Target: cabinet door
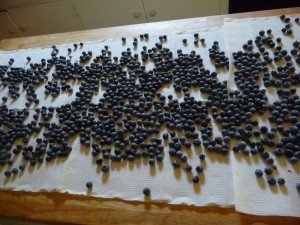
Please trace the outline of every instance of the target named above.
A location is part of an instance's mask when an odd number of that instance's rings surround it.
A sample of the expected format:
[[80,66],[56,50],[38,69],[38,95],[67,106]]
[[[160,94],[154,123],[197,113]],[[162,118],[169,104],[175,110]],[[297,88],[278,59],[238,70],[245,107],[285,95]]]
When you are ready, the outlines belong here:
[[0,13],[0,41],[1,39],[5,39],[12,38],[21,37],[22,35],[19,31],[17,27],[13,22],[9,16],[8,16],[7,12],[3,11],[1,12]]
[[73,8],[82,24],[85,29],[89,29],[107,27],[124,25],[140,23],[145,23],[147,22],[143,7],[142,0],[100,0],[102,1],[94,0],[72,0]]
[[1,3],[0,4],[2,4],[4,8],[9,8],[25,6],[36,4],[40,4],[45,3],[52,1],[58,1],[56,0],[1,0]]
[[64,1],[59,1],[55,2],[48,3],[16,8],[8,9],[8,12],[19,28],[24,35],[27,36],[46,34],[64,32],[73,31],[78,29],[75,22],[72,17],[68,8]]
[[219,15],[220,11],[220,1],[224,0],[143,0],[148,21],[152,22],[177,19],[189,18],[206,16],[213,15]]

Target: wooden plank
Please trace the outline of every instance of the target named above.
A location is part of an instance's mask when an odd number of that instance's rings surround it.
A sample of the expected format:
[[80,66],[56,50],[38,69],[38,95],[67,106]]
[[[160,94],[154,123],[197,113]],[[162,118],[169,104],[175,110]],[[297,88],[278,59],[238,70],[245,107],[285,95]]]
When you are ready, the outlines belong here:
[[171,205],[164,203],[153,203],[131,202],[113,199],[102,199],[79,195],[72,195],[57,193],[38,193],[22,192],[0,191],[0,215],[9,217],[39,221],[64,222],[62,223],[108,224],[154,224],[158,225],[177,224],[234,224],[272,224],[276,225],[289,224],[299,224],[300,218],[269,216],[256,216],[238,213],[232,208],[206,207],[198,207],[182,205]]
[[[233,224],[300,224],[300,218],[272,216],[255,216],[235,212],[234,208],[206,207],[198,207],[182,205],[169,205],[165,203],[155,203],[131,202],[113,199],[107,199],[95,198],[87,196],[73,195],[58,193],[47,193],[15,192],[2,190],[0,193],[0,217],[53,223],[82,224],[154,224],[158,225],[163,224]],[[296,13],[300,13],[300,7],[296,8],[274,10],[228,15],[170,21],[126,26],[82,31],[40,36],[2,40],[0,43],[0,49],[4,50],[50,46],[54,44],[70,43],[82,41],[88,41],[126,36],[135,36],[141,33],[158,34],[166,34],[174,31],[179,32],[187,30],[194,30],[218,25],[222,24],[225,17],[236,18],[242,18]]]

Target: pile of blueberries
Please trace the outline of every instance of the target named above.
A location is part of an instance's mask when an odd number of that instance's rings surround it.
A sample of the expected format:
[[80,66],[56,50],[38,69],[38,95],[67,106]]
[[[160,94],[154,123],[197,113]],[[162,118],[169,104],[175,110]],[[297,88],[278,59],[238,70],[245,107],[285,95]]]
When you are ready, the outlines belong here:
[[[206,150],[226,156],[231,148],[235,153],[240,152],[246,155],[260,154],[268,166],[264,169],[270,185],[284,185],[284,178],[274,179],[271,172],[276,169],[274,157],[286,157],[291,164],[298,163],[300,156],[300,99],[296,92],[300,82],[300,74],[296,73],[295,65],[299,67],[300,43],[296,40],[290,53],[283,49],[280,38],[275,39],[270,29],[266,32],[260,31],[255,40],[249,40],[242,47],[241,51],[233,53],[234,80],[238,90],[228,90],[226,81],[222,82],[217,79],[219,68],[229,69],[229,61],[216,40],[208,52],[216,71],[206,69],[201,56],[194,51],[184,55],[182,50],[177,50],[177,56],[162,45],[168,36],[161,36],[155,46],[151,48],[144,46],[140,55],[132,53],[130,48],[122,52],[121,57],[112,57],[109,46],[105,46],[100,55],[95,56],[96,52],[82,52],[79,62],[72,63],[68,57],[60,56],[56,46],[52,46],[53,50],[49,59],[42,59],[40,63],[30,63],[30,69],[13,67],[14,59],[10,59],[8,65],[0,65],[0,85],[9,89],[8,96],[4,96],[0,108],[0,165],[9,164],[11,169],[5,170],[4,175],[10,177],[25,169],[25,163],[14,167],[13,155],[22,154],[23,162],[28,161],[31,166],[40,163],[52,161],[59,157],[67,157],[73,149],[68,140],[79,135],[81,144],[91,148],[91,153],[103,172],[109,172],[110,163],[126,160],[132,161],[141,157],[147,158],[150,166],[163,162],[166,155],[170,156],[174,169],[182,168],[189,172],[193,170],[185,153],[189,148],[202,146]],[[71,82],[79,80],[80,86],[74,101],[57,107],[42,106],[34,89],[45,83],[45,95],[50,95],[55,99],[62,91],[73,92]],[[24,109],[10,109],[8,99],[15,100],[20,96],[20,86],[25,90],[27,100]],[[205,159],[204,151],[199,156],[199,164],[196,168],[191,180],[194,184],[199,182],[198,173],[204,172],[200,162]],[[268,88],[276,88],[279,100],[269,103],[266,93]],[[196,89],[208,97],[206,101],[200,101],[191,96],[190,89]],[[267,116],[272,128],[259,126],[258,116]],[[174,89],[176,95],[163,96],[160,91],[167,85]],[[281,17],[286,25],[290,24],[284,35],[293,35],[291,21]],[[100,87],[104,92],[98,103],[93,103],[91,98],[99,92]],[[212,123],[216,123],[220,128],[221,136],[213,135]],[[206,41],[195,34],[195,46]],[[144,64],[150,61],[156,66],[151,70],[147,70]],[[282,63],[277,68],[271,69],[268,65],[278,62]],[[257,177],[264,175],[261,168],[255,171]],[[147,33],[139,36],[141,41],[150,37]],[[150,190],[147,186],[143,191],[146,196],[150,195]],[[49,79],[49,71],[55,66],[55,72]],[[134,38],[133,47],[139,45],[139,40]],[[37,135],[34,144],[30,144],[30,139]],[[74,43],[74,49],[68,49],[69,54],[79,46]],[[87,182],[86,186],[92,189],[92,182]],[[51,121],[54,116],[58,117],[58,122]],[[183,95],[183,100],[179,101],[177,96]],[[126,45],[126,38],[122,38],[122,43]],[[260,82],[264,83],[265,88],[260,87]],[[269,51],[273,51],[274,57],[270,56]],[[239,144],[231,144],[233,139]],[[300,190],[299,182],[295,187]],[[28,109],[34,104],[34,110]],[[168,145],[168,153],[164,148]],[[184,39],[183,46],[188,41]],[[81,42],[80,49],[84,46]],[[161,132],[166,128],[167,132]]]

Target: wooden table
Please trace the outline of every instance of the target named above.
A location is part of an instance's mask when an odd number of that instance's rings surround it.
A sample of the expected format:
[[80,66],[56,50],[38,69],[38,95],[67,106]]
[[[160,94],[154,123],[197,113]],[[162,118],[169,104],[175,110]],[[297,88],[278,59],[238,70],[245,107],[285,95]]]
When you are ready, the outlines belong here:
[[[257,225],[268,224],[300,224],[300,218],[272,216],[255,216],[235,212],[234,208],[206,207],[198,207],[182,205],[170,205],[163,203],[154,203],[130,202],[119,200],[94,198],[86,196],[72,195],[57,193],[35,193],[4,191],[0,191],[0,216],[6,218],[10,218],[18,220],[27,220],[44,222],[57,224],[59,222],[69,224],[85,223],[94,224],[154,224],[158,225],[173,224],[253,224]],[[124,36],[135,36],[141,33],[158,34],[164,34],[176,31],[195,30],[222,24],[225,17],[238,18],[269,16],[285,14],[300,13],[300,7],[294,8],[255,12],[198,18],[143,24],[125,26],[90,30],[48,35],[4,40],[0,41],[0,49],[5,50],[46,46],[57,44],[113,38],[118,38]]]

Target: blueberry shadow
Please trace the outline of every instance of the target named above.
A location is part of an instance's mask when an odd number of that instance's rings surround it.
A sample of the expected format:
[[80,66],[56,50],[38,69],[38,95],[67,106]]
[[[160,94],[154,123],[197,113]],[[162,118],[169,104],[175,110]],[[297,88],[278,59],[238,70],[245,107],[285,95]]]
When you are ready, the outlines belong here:
[[127,160],[124,160],[120,161],[113,161],[111,164],[111,170],[115,170],[120,171],[121,169],[126,167],[128,162]]
[[24,173],[24,170],[19,170],[18,176],[19,178],[23,177]]
[[178,180],[181,178],[181,172],[182,174],[181,168],[177,168],[173,170],[174,177]]
[[5,165],[1,165],[0,168],[0,172],[1,174],[4,169]]
[[140,161],[142,161],[144,166],[148,164],[148,158],[146,157],[142,157],[142,160]]
[[36,165],[30,165],[29,163],[28,171],[31,175],[32,174],[36,168]]
[[261,177],[257,177],[256,179],[258,184],[261,189],[265,190],[266,188],[266,184],[265,180]]
[[279,192],[278,187],[277,185],[270,185],[270,190],[271,190],[273,194],[277,194]]
[[87,188],[86,193],[86,195],[91,196],[92,196],[93,193],[92,188]]
[[205,184],[206,180],[205,173],[203,172],[199,173],[198,172],[199,182],[202,186],[203,185]]
[[279,188],[282,194],[283,193],[284,195],[288,195],[288,190],[286,186],[287,185],[279,185]]
[[156,174],[156,166],[154,165],[150,165],[150,174],[153,178]]
[[206,156],[213,162],[217,162],[227,164],[229,163],[229,159],[228,155],[225,156],[220,153],[218,153],[206,151]]
[[191,182],[193,177],[193,175],[191,171],[186,171],[186,177],[189,182]]
[[19,174],[13,174],[12,173],[10,182],[12,183],[13,182],[17,179],[18,175]]
[[140,156],[139,158],[135,158],[134,163],[136,168],[140,168],[142,163],[142,160]]
[[102,165],[97,165],[96,170],[97,175],[98,174],[102,172],[101,171]]
[[276,157],[276,160],[281,167],[286,167],[287,163],[287,161],[286,157],[282,156],[280,157]]
[[5,185],[9,183],[10,181],[10,177],[5,177],[5,179],[3,181],[3,185]]
[[201,190],[201,186],[200,183],[194,183],[193,186],[194,192],[197,194],[199,194]]
[[202,147],[200,146],[194,146],[194,151],[197,155],[201,155],[200,154],[202,151]]
[[191,158],[192,156],[192,150],[193,149],[184,147],[184,149],[188,158]]
[[102,183],[107,183],[109,180],[110,174],[109,170],[108,172],[104,172],[102,175]]
[[243,154],[245,153],[239,152],[235,152],[234,155],[235,159],[239,161],[239,162],[243,162],[242,161],[247,163],[249,166],[251,163],[251,159],[250,154],[248,155]]
[[151,207],[151,203],[152,199],[151,201],[151,195],[147,195],[149,196],[144,196],[144,202],[147,202],[145,204],[145,208],[150,209]]
[[291,164],[293,168],[294,171],[298,174],[300,174],[300,168],[299,163],[300,162]]
[[90,146],[80,144],[80,152],[86,155],[88,155],[88,154],[90,151]]
[[164,167],[164,163],[162,162],[157,162],[157,167],[159,171],[162,171]]
[[258,164],[259,160],[259,158],[258,154],[253,155],[252,153],[252,157],[251,157],[254,163],[257,164]]
[[178,98],[182,98],[183,96],[182,92],[181,91],[179,92],[175,92],[176,97]]

